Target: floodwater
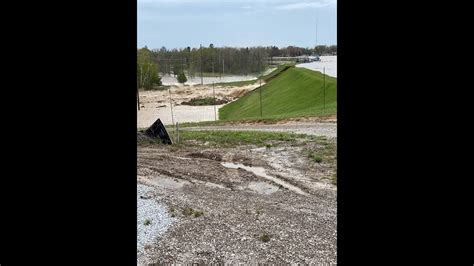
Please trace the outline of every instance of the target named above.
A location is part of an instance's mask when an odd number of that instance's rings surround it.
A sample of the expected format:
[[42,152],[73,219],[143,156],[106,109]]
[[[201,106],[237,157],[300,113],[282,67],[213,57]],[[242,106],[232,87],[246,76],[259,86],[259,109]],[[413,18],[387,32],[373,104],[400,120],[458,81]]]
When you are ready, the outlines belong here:
[[296,67],[300,67],[307,68],[313,70],[318,71],[322,73],[325,71],[325,74],[332,77],[337,77],[337,56],[322,56],[320,57],[321,61],[314,62],[308,63],[304,63],[296,65]]
[[[233,82],[240,81],[255,80],[258,78],[257,77],[253,75],[241,76],[236,75],[234,76],[224,76],[221,78],[217,76],[218,77],[203,77],[203,84],[208,84],[226,82]],[[179,85],[179,83],[175,77],[173,76],[167,75],[163,75],[161,80],[163,85]],[[185,84],[190,85],[194,85],[201,84],[201,77],[197,75],[194,77],[188,77],[187,76],[188,80]]]

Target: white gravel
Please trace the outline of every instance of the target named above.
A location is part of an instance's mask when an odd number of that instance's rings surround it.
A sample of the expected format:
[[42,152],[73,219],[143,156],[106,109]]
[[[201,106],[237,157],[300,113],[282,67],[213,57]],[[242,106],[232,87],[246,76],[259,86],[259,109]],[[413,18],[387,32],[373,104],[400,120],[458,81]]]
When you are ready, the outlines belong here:
[[[154,243],[154,240],[167,230],[170,225],[176,220],[169,216],[166,208],[158,203],[152,187],[149,187],[141,184],[137,184],[137,255],[139,264],[145,263],[145,245]],[[147,219],[151,222],[148,226],[144,224]]]

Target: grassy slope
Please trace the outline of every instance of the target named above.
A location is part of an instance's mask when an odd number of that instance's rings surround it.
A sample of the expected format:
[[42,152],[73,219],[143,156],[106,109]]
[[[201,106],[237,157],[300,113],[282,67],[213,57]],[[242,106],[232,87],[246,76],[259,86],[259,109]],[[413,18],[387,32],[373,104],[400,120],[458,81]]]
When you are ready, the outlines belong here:
[[[317,116],[335,114],[337,109],[337,101],[336,97],[337,79],[333,77],[326,76],[325,108],[323,108],[323,74],[308,69],[291,67],[276,77],[270,80],[266,85],[262,86],[262,92],[263,118],[279,118],[286,117]],[[256,89],[238,100],[227,105],[219,110],[219,119],[226,120],[256,118],[260,118],[260,96],[259,89]]]

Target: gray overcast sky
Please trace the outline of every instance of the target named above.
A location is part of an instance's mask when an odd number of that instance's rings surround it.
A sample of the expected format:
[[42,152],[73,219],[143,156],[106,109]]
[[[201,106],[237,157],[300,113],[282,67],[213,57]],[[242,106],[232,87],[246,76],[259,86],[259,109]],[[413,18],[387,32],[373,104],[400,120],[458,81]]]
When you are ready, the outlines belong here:
[[313,47],[315,43],[328,45],[337,44],[337,29],[336,19],[337,7],[336,0],[243,0],[239,1],[235,0],[221,1],[213,0],[138,0],[138,26],[137,47],[159,48],[163,46],[170,48],[197,47],[201,44],[208,47],[211,42],[216,46],[244,47],[249,46],[264,46],[275,45],[279,47],[291,45],[303,47]]

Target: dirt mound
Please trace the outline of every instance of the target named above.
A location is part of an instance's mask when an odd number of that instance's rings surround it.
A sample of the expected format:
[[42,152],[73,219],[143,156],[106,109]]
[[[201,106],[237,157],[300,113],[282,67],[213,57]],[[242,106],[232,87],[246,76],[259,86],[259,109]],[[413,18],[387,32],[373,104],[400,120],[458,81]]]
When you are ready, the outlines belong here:
[[204,98],[192,98],[191,100],[182,102],[181,104],[184,105],[196,106],[213,105],[219,105],[227,103],[231,100],[225,97],[220,99],[211,97],[206,97]]

